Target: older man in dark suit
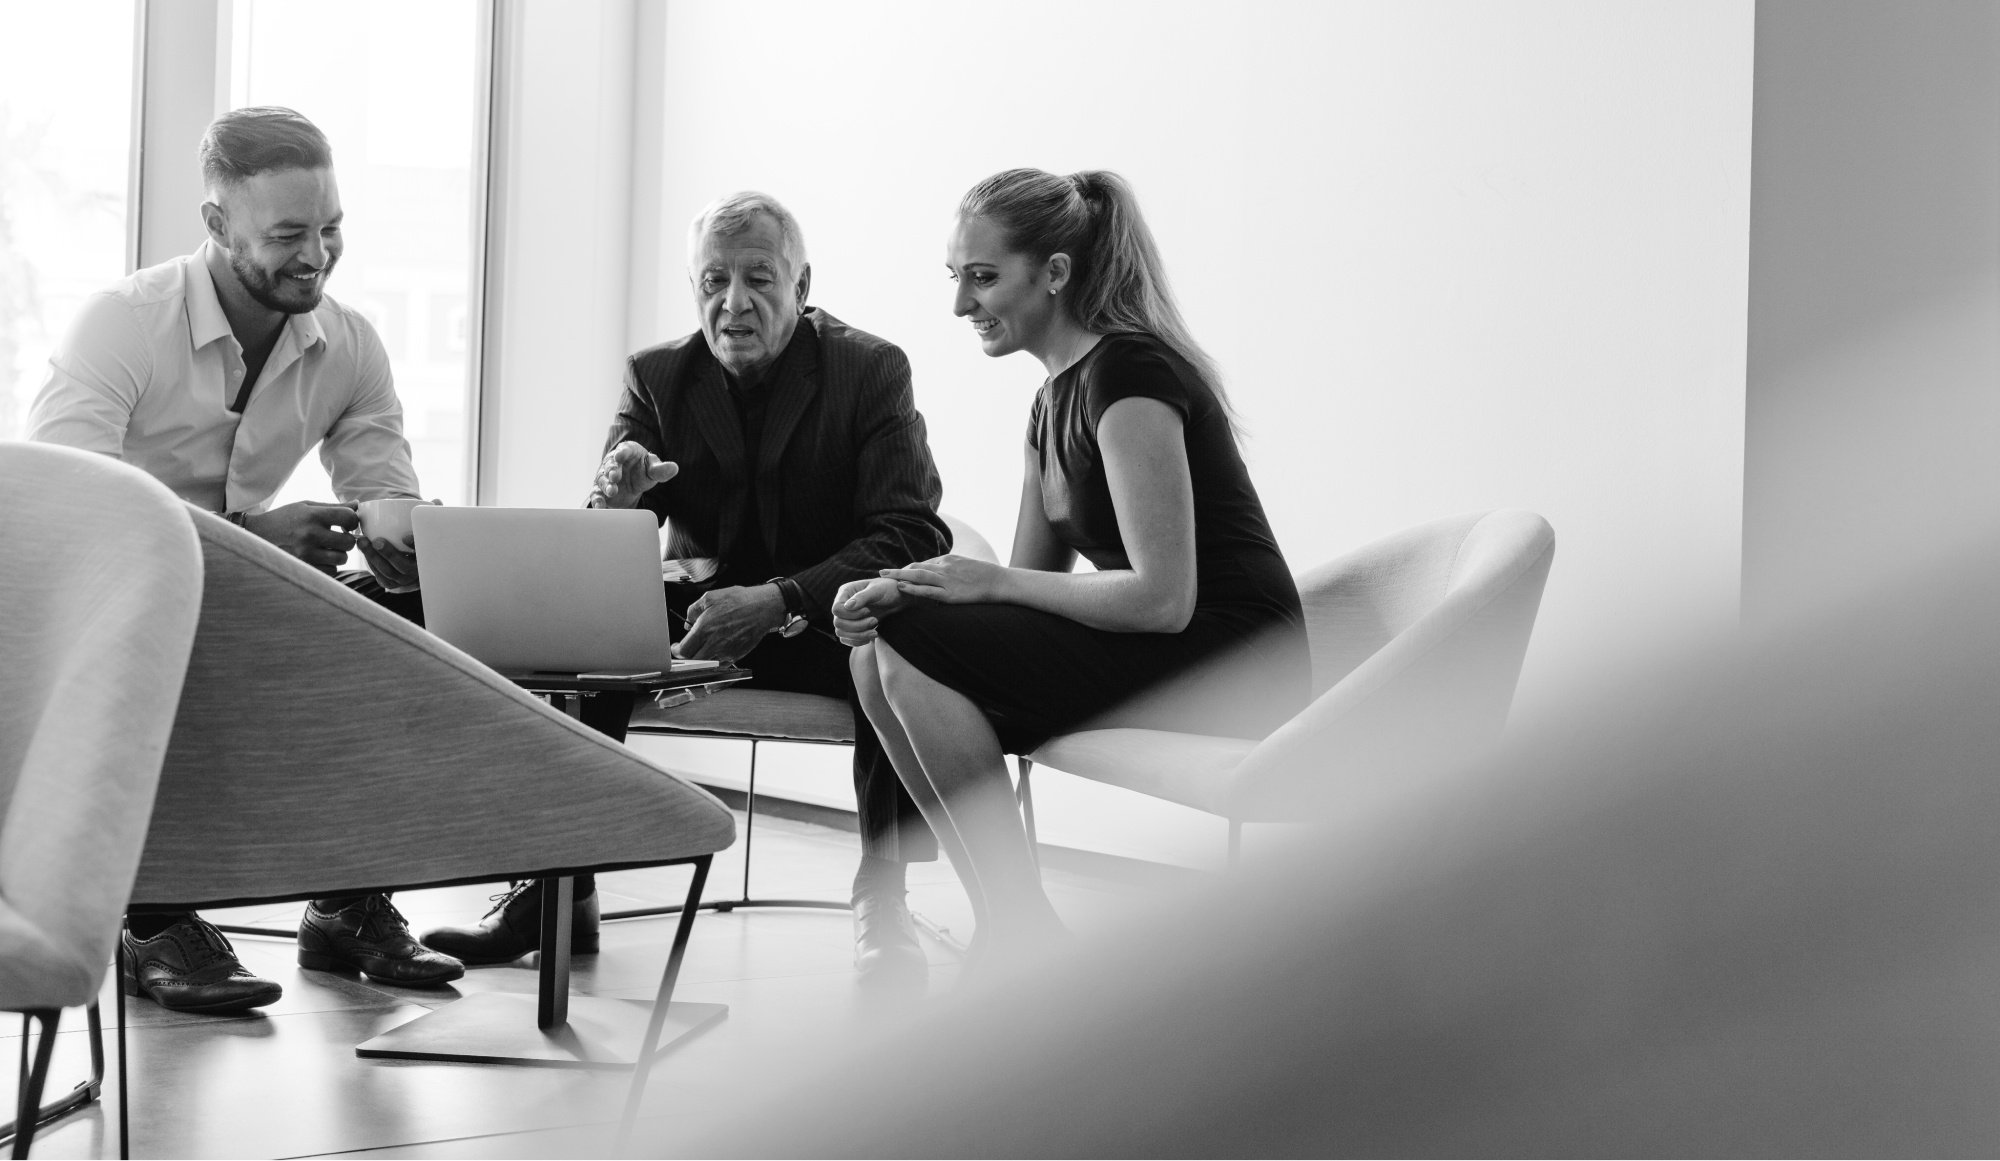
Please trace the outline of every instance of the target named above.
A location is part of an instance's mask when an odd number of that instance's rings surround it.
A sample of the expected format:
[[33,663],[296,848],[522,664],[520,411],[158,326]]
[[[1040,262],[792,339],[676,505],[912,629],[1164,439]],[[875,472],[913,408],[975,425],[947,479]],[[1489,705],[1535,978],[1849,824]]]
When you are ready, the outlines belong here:
[[[936,509],[942,486],[914,403],[908,361],[896,346],[806,305],[811,273],[797,220],[768,195],[745,191],[713,202],[692,222],[688,252],[702,331],[634,354],[590,502],[598,507],[646,507],[671,526],[669,555],[686,561],[691,583],[669,585],[669,605],[689,623],[679,645],[684,657],[737,659],[753,672],[752,686],[853,698],[845,649],[830,634],[830,603],[841,584],[948,551],[950,536]],[[858,965],[865,984],[920,986],[928,971],[903,898],[906,863],[936,858],[937,845],[858,708],[853,770],[864,855],[854,883]],[[507,961],[537,946],[539,896],[524,883],[475,927],[431,932],[424,942],[470,963]],[[595,951],[597,909],[587,880],[579,880],[575,951]]]

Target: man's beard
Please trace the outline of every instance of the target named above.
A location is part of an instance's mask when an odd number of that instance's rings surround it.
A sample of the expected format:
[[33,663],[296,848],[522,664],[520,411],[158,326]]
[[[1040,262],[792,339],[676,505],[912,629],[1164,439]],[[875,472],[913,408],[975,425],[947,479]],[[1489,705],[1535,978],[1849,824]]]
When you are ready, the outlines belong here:
[[[235,252],[230,257],[231,268],[245,289],[255,301],[269,309],[288,314],[307,314],[319,307],[324,291],[324,285],[335,263],[333,259],[329,260],[309,290],[304,290],[281,274],[275,275],[251,264]],[[283,296],[289,290],[291,297]]]

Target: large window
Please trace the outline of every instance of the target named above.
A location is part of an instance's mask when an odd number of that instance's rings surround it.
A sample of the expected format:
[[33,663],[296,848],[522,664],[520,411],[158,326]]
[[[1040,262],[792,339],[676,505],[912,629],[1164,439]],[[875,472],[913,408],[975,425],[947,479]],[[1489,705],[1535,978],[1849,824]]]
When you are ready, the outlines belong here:
[[[471,395],[477,206],[484,190],[477,162],[485,107],[478,80],[484,46],[477,0],[378,0],[342,6],[331,18],[324,7],[287,0],[235,0],[231,61],[233,106],[285,104],[316,122],[331,140],[344,211],[346,250],[328,287],[330,296],[361,311],[379,332],[390,358],[424,495],[456,505],[470,501]],[[303,464],[276,501],[331,498],[331,487],[315,455]]]
[[0,440],[24,435],[27,411],[46,374],[48,354],[87,295],[109,285],[127,272],[127,206],[130,171],[135,0],[65,0],[61,3],[8,3],[0,8]]

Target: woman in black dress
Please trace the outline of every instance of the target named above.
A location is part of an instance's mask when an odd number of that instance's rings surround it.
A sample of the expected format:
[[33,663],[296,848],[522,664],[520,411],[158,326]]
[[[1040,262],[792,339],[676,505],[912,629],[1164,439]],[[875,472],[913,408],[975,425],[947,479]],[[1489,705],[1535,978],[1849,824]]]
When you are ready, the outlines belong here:
[[[1033,947],[1059,932],[1016,810],[1004,758],[1087,723],[1155,726],[1187,732],[1259,737],[1297,712],[1307,697],[1310,670],[1299,597],[1237,448],[1231,416],[1212,366],[1188,335],[1168,291],[1160,260],[1127,184],[1102,170],[1061,176],[1020,168],[991,176],[965,196],[947,249],[957,315],[968,318],[988,356],[1031,352],[1049,372],[1029,420],[1023,490],[1009,567],[947,555],[844,586],[834,602],[835,627],[849,644],[860,699],[903,780],[948,851],[973,903],[980,948]],[[1080,553],[1097,571],[1071,572]]]

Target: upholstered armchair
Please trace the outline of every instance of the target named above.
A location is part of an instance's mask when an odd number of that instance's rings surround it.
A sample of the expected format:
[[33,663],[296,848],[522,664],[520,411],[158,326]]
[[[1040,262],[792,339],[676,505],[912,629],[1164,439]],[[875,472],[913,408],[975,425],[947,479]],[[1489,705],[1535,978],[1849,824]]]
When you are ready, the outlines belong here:
[[[134,909],[175,910],[503,879],[558,880],[578,872],[689,863],[695,871],[650,1027],[643,1005],[567,997],[567,938],[552,942],[564,953],[545,956],[540,996],[484,994],[466,997],[376,1039],[364,1054],[432,1059],[628,1065],[652,1059],[711,855],[734,842],[734,818],[713,796],[550,707],[471,657],[223,520],[193,513],[204,566],[201,612],[131,901]],[[607,1017],[625,1039],[616,1054],[602,1052],[578,1017],[594,1004],[616,1006]],[[511,1047],[494,1048],[495,1028],[514,1035]]]

